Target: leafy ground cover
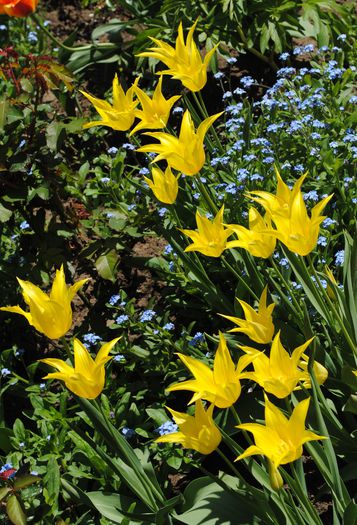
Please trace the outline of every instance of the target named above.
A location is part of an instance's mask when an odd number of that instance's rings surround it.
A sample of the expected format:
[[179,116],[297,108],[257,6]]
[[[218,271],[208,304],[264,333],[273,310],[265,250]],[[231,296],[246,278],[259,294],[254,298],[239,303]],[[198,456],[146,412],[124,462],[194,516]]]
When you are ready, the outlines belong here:
[[0,168],[1,286],[2,293],[0,375],[0,496],[3,522],[47,524],[175,523],[354,524],[357,518],[355,498],[357,352],[355,207],[356,203],[356,76],[352,4],[325,3],[261,2],[186,3],[96,2],[38,4],[21,0],[14,6],[1,2]]

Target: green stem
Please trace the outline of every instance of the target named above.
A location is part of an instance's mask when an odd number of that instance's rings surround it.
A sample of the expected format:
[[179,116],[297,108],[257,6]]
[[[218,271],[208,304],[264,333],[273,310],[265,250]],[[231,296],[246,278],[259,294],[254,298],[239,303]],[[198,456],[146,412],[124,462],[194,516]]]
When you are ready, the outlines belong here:
[[221,255],[221,259],[223,263],[226,267],[238,280],[243,286],[249,294],[253,297],[258,301],[259,301],[259,297],[257,295],[250,287],[237,271],[233,268],[224,255]]
[[290,293],[292,300],[293,303],[298,314],[302,319],[303,317],[303,312],[299,304],[294,296],[294,292],[284,277],[277,265],[273,257],[270,257],[270,261],[274,269],[278,275],[285,287]]
[[64,336],[60,338],[60,339],[62,343],[63,347],[65,350],[67,354],[67,356],[71,364],[73,365],[73,357],[71,349],[69,344],[65,337]]
[[[208,118],[209,116],[208,112],[205,105],[201,92],[196,93],[192,91],[192,94],[196,103],[200,110],[204,118]],[[222,153],[226,152],[225,151],[222,145],[218,135],[214,127],[212,126],[211,125],[210,131],[211,131],[213,135],[217,145]]]
[[203,182],[201,181],[199,176],[197,176],[195,180],[195,182],[197,185],[202,194],[207,205],[211,212],[215,215],[217,214],[218,210],[209,193]]

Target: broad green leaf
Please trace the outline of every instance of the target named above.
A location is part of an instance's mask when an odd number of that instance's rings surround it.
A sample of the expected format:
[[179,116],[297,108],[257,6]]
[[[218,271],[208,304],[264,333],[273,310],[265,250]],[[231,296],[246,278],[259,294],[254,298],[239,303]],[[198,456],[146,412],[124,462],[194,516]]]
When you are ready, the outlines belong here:
[[6,122],[7,108],[8,104],[6,99],[2,99],[1,101],[0,99],[0,130],[3,130]]
[[22,489],[40,481],[41,478],[39,476],[35,476],[30,474],[26,474],[15,478],[14,486],[15,490]]
[[10,218],[11,217],[13,212],[7,208],[5,207],[0,203],[0,222],[7,222]]
[[60,473],[58,463],[55,455],[50,455],[47,465],[47,471],[43,479],[45,500],[49,505],[53,505],[57,499],[59,494],[60,486]]
[[16,495],[11,495],[8,499],[6,505],[6,511],[9,518],[11,522],[15,525],[26,525],[27,521],[26,516],[23,510],[20,502]]
[[0,488],[0,501],[4,499],[12,490],[10,487],[5,487],[7,486]]
[[119,255],[113,249],[105,254],[99,256],[95,263],[95,266],[97,270],[99,275],[104,279],[114,282],[116,281],[116,277],[115,270],[117,265],[119,261]]

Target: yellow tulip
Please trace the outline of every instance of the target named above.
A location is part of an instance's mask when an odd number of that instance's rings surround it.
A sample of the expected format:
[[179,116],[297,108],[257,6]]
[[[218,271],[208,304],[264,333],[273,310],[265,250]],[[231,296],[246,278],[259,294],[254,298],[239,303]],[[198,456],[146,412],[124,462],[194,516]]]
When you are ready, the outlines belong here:
[[104,365],[111,359],[109,353],[120,338],[116,338],[109,342],[102,345],[94,361],[87,349],[79,340],[75,338],[73,343],[74,347],[74,368],[62,360],[54,358],[47,358],[40,361],[57,369],[57,372],[47,374],[43,379],[58,379],[63,381],[68,389],[78,396],[88,399],[94,399],[102,392],[105,382],[105,372]]
[[56,271],[56,274],[49,297],[40,288],[30,282],[17,279],[23,291],[23,297],[31,312],[24,311],[20,306],[6,307],[0,308],[0,310],[21,314],[28,320],[29,324],[33,326],[40,332],[44,334],[51,339],[57,339],[66,334],[71,327],[72,323],[72,315],[71,302],[74,296],[88,279],[81,280],[69,287],[66,286],[63,264],[60,269]]
[[194,242],[185,248],[185,252],[193,251],[197,251],[207,256],[214,257],[220,257],[223,251],[231,245],[227,243],[227,239],[232,233],[229,228],[225,228],[223,224],[223,219],[224,207],[223,205],[212,221],[205,217],[200,215],[199,211],[196,212],[196,220],[198,231],[184,229],[180,230]]
[[135,87],[135,92],[140,102],[142,109],[140,110],[135,110],[135,117],[139,118],[142,121],[134,127],[130,134],[131,135],[142,129],[159,129],[164,128],[167,124],[172,106],[181,96],[174,96],[168,99],[165,99],[162,93],[162,76],[161,76],[151,99],[143,90],[138,87]]
[[239,302],[242,307],[245,317],[245,319],[241,319],[233,316],[221,315],[239,326],[239,328],[234,328],[228,331],[231,332],[241,332],[248,336],[253,341],[264,344],[271,342],[274,334],[274,325],[272,319],[272,312],[276,304],[272,303],[267,307],[267,285],[263,291],[259,302],[258,311],[254,310],[250,305],[243,301],[238,299]]
[[300,381],[305,381],[306,386],[309,378],[306,370],[308,359],[306,355],[304,360],[302,360],[302,355],[312,340],[311,338],[293,351],[291,356],[284,348],[280,341],[280,330],[273,340],[269,357],[264,353],[250,347],[240,346],[240,348],[248,354],[255,356],[253,361],[254,372],[246,372],[241,376],[252,380],[259,384],[266,392],[271,393],[279,398],[284,398],[299,387],[297,386]]
[[266,456],[269,461],[269,472],[272,485],[275,489],[281,488],[283,482],[278,471],[279,466],[292,462],[301,457],[303,450],[302,445],[308,441],[326,439],[324,436],[320,436],[309,430],[305,430],[305,423],[310,401],[310,397],[298,403],[289,419],[275,406],[274,406],[265,395],[265,426],[257,423],[244,423],[236,427],[253,433],[255,444],[251,446],[236,459],[239,460],[257,454]]
[[252,256],[266,258],[270,257],[274,251],[276,244],[276,238],[272,235],[266,232],[272,229],[270,216],[267,215],[263,218],[255,208],[251,207],[249,210],[249,229],[246,228],[240,225],[232,224],[226,225],[238,236],[238,240],[229,242],[231,247],[238,247],[246,249]]
[[117,74],[114,76],[113,83],[113,105],[109,104],[107,101],[94,97],[83,91],[80,91],[94,106],[96,110],[102,118],[102,120],[92,121],[83,125],[84,128],[88,128],[96,126],[106,126],[119,131],[126,131],[133,125],[135,118],[135,109],[138,104],[138,100],[134,101],[133,99],[139,78],[137,78],[132,86],[125,93],[118,80]]
[[152,173],[153,181],[146,177],[143,178],[149,186],[153,192],[156,198],[160,201],[167,204],[172,204],[175,202],[178,192],[178,180],[179,176],[176,177],[172,172],[169,166],[165,169],[165,174],[160,168],[153,168]]
[[199,399],[207,400],[219,408],[226,408],[232,406],[237,400],[240,395],[241,391],[240,379],[242,370],[254,359],[249,355],[245,355],[240,358],[237,365],[234,364],[230,354],[223,334],[220,331],[219,335],[220,341],[216,353],[212,370],[204,363],[194,358],[179,353],[178,356],[184,364],[191,372],[196,379],[189,380],[173,385],[167,389],[168,392],[186,390],[194,392],[194,394],[190,401],[191,404]]
[[267,192],[258,191],[250,192],[256,196],[251,198],[260,203],[271,216],[275,226],[276,230],[268,230],[268,232],[282,242],[291,251],[302,256],[308,255],[316,246],[321,222],[326,218],[321,215],[324,208],[332,197],[332,195],[326,197],[313,207],[309,218],[301,189],[302,182],[307,175],[303,175],[295,184],[292,190],[290,190],[277,172],[278,182],[278,188],[275,196]]
[[175,79],[180,80],[185,87],[194,92],[200,91],[205,85],[207,81],[207,68],[212,57],[219,44],[215,45],[205,56],[203,60],[197,47],[193,39],[193,34],[197,24],[197,20],[189,31],[187,37],[186,44],[184,39],[182,23],[179,25],[175,48],[159,39],[150,37],[157,47],[151,47],[148,51],[138,54],[139,57],[146,57],[158,59],[164,63],[169,69],[160,72],[160,74],[165,74],[170,75]]
[[209,117],[202,121],[196,132],[192,118],[188,110],[186,110],[182,119],[180,133],[178,138],[165,132],[146,132],[145,134],[159,140],[160,144],[155,143],[142,146],[136,150],[140,152],[151,152],[160,154],[152,162],[158,162],[161,160],[166,160],[170,167],[187,175],[194,175],[198,173],[203,166],[205,161],[204,140],[205,135],[212,124],[222,113],[219,113]]
[[217,448],[221,441],[221,435],[219,430],[215,424],[212,417],[214,405],[212,405],[205,411],[200,400],[195,404],[195,416],[191,416],[187,414],[175,411],[167,407],[172,415],[175,422],[179,426],[179,431],[161,436],[154,441],[160,443],[179,443],[185,448],[192,449],[206,455],[211,453]]

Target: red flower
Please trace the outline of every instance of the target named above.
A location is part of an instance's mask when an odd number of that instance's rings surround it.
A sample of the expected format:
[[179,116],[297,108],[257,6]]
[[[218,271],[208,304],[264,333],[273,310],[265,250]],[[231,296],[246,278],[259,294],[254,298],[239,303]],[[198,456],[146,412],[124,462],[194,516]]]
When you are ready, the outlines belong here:
[[10,16],[17,17],[24,17],[34,12],[35,11],[39,0],[0,0],[0,14],[6,14]]
[[14,477],[17,471],[16,469],[10,468],[0,473],[0,479],[4,480],[10,479]]

